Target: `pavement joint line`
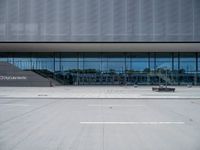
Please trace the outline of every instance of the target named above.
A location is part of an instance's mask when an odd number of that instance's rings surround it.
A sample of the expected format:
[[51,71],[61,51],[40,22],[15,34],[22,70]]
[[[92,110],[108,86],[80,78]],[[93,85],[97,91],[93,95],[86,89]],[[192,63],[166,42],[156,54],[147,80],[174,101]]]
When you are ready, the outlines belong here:
[[11,106],[20,106],[27,107],[31,105],[21,104],[0,104],[0,106],[8,106],[6,105]]
[[97,124],[102,125],[102,124],[106,125],[104,124],[113,125],[119,125],[117,124],[122,125],[168,125],[172,124],[177,125],[183,125],[186,123],[181,121],[179,122],[175,122],[169,121],[165,122],[161,121],[162,122],[80,122],[80,124],[93,125],[99,125]]
[[136,99],[155,99],[153,100],[160,99],[175,99],[175,100],[179,99],[184,100],[182,99],[188,100],[195,99],[200,100],[200,96],[199,98],[195,97],[194,98],[190,97],[178,97],[180,98],[174,97],[175,98],[167,97],[153,97],[155,98],[149,97],[141,97],[135,98],[137,97],[130,98],[132,97],[128,98],[125,98],[121,97],[123,98],[118,97],[114,98],[113,96],[113,98],[109,98],[108,96],[108,98],[104,97],[100,98],[94,97],[79,97],[81,98],[77,97],[0,97],[0,101],[2,99],[79,99],[77,100],[84,99],[129,99],[127,100]]
[[91,104],[87,106],[92,107],[145,107],[145,105],[118,105],[112,104],[114,105],[110,104],[104,105],[99,105]]

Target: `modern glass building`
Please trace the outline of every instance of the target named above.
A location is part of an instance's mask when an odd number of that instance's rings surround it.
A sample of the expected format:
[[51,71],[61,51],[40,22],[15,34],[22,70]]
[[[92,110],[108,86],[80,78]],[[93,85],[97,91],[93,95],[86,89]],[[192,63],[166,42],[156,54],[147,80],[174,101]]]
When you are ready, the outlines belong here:
[[181,85],[200,85],[200,0],[0,0],[0,62],[8,63],[15,66],[24,71],[31,71],[46,78],[56,81],[63,85],[156,85],[160,84]]

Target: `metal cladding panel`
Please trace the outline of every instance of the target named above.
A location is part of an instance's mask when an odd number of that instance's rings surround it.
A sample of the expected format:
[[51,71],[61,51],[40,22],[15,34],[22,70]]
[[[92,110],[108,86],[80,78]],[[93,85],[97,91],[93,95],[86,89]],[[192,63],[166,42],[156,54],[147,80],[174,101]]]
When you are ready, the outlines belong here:
[[163,41],[161,42],[180,41],[182,42],[187,41],[200,41],[200,0],[0,0],[0,41],[62,41],[69,42],[74,41],[78,42],[85,41],[94,41],[104,42],[108,41],[112,42],[117,41],[122,41],[137,42],[141,41],[150,42]]
[[92,42],[84,42],[80,43],[74,42],[69,43],[61,42],[45,42],[47,43],[41,42],[37,43],[33,42],[27,42],[23,43],[19,42],[11,42],[7,43],[3,42],[5,43],[0,43],[0,53],[3,52],[200,52],[200,43],[155,43],[149,42],[151,43],[113,43],[105,42],[107,43],[96,42],[90,43]]

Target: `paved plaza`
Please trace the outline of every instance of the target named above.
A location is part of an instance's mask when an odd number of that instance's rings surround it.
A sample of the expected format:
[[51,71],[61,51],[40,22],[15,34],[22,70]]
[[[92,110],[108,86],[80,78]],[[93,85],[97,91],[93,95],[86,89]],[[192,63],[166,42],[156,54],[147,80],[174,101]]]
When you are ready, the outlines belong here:
[[200,98],[200,87],[193,87],[189,88],[185,86],[183,87],[178,87],[172,86],[176,88],[176,92],[164,93],[166,92],[152,92],[152,87],[150,86],[140,86],[136,87],[132,86],[59,86],[57,87],[4,87],[0,87],[0,97],[7,98],[60,98],[82,98],[80,99],[87,98],[123,98],[121,99],[128,98],[137,98],[135,99],[142,98],[195,98]]
[[199,87],[185,88],[187,87],[178,87],[176,93],[162,93],[152,92],[150,87],[140,87],[136,88],[132,87],[65,87],[41,88],[16,88],[0,87],[0,150],[136,150],[200,150],[200,145],[199,141],[200,137],[200,98]]

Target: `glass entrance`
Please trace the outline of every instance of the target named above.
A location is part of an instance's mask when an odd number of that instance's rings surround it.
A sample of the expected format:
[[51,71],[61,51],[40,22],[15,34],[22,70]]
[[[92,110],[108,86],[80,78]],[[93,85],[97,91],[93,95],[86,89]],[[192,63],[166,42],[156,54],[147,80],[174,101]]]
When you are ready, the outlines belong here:
[[175,85],[200,85],[200,54],[198,53],[109,53],[76,53],[72,52],[70,53],[0,53],[0,61],[8,62],[14,65],[23,70],[32,71],[45,77],[50,79],[55,80],[63,85],[160,85],[164,84]]

